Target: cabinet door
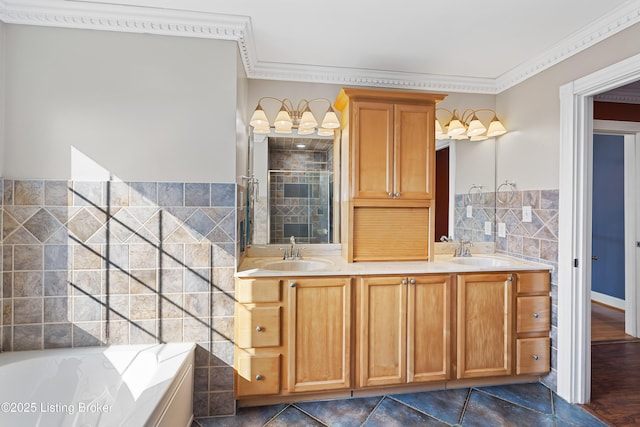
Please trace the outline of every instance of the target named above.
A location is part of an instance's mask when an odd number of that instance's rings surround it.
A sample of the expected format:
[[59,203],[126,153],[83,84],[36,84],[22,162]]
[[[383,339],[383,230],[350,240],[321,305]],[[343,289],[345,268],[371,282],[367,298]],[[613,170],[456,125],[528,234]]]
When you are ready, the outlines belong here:
[[408,294],[408,304],[407,349],[408,363],[407,382],[411,383],[449,379],[450,373],[450,349],[451,345],[450,338],[451,311],[450,307],[451,299],[451,278],[447,275],[435,275],[433,276],[418,276],[409,278]]
[[394,178],[393,191],[396,198],[405,199],[432,199],[434,195],[435,161],[435,132],[434,127],[435,119],[433,106],[397,104],[394,107]]
[[457,378],[467,378],[493,376],[510,375],[512,371],[513,337],[513,275],[504,273],[495,274],[462,274],[457,276]]
[[406,383],[406,309],[407,285],[402,283],[406,277],[372,277],[370,278],[361,278],[359,283],[358,314],[358,329],[357,333],[358,347],[358,355],[356,363],[358,386],[364,387]]
[[393,104],[388,103],[370,102],[353,102],[353,110],[352,135],[354,139],[352,157],[353,164],[351,170],[352,198],[389,198],[389,192],[393,197]]
[[319,278],[288,280],[288,356],[288,387],[290,392],[319,391],[350,388],[351,298],[350,278]]

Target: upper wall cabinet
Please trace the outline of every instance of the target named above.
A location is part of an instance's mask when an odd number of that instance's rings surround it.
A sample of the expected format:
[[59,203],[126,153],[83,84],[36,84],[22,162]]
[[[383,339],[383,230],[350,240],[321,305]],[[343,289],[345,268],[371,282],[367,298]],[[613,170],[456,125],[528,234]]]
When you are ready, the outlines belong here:
[[339,94],[334,106],[342,112],[341,162],[342,195],[341,200],[341,239],[344,254],[348,261],[384,261],[429,260],[432,254],[434,226],[435,156],[435,105],[446,96],[425,93],[353,88],[343,88]]
[[433,133],[433,109],[424,105],[398,104],[381,102],[355,101],[353,105],[353,134],[352,157],[353,173],[351,177],[351,193],[353,198],[377,198],[432,199],[434,183],[430,172],[434,170],[434,140],[428,136]]

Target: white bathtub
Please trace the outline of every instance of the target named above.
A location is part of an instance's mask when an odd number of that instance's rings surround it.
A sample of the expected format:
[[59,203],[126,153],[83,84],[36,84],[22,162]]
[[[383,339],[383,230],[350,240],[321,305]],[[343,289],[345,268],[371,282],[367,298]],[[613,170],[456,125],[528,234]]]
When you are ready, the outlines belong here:
[[193,417],[193,369],[195,344],[190,343],[118,346],[32,351],[0,353],[0,426],[85,427],[129,426],[133,427],[156,426],[186,427],[191,425]]

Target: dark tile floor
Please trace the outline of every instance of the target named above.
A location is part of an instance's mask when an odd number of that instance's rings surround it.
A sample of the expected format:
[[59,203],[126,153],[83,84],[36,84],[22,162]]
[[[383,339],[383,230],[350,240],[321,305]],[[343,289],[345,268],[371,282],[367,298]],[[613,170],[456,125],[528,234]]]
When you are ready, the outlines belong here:
[[400,426],[404,427],[417,426],[536,426],[565,427],[572,426],[589,427],[606,425],[578,406],[569,404],[540,383],[534,383],[434,391],[337,400],[307,402],[238,409],[237,416],[196,419],[191,427],[234,426],[266,426],[270,427],[287,426],[378,426],[385,427]]

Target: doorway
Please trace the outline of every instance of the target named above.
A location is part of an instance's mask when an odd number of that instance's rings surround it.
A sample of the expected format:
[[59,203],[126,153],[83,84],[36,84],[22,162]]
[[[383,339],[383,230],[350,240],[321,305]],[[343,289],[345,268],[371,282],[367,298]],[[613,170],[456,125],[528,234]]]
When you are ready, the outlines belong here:
[[[560,223],[558,281],[560,285],[558,292],[558,306],[566,308],[558,313],[558,395],[573,403],[585,403],[590,400],[591,386],[591,304],[590,297],[592,240],[591,235],[591,180],[593,152],[591,142],[593,131],[593,96],[640,79],[640,54],[560,87],[560,186]],[[636,236],[635,227],[626,231]],[[637,301],[637,294],[632,298]]]

